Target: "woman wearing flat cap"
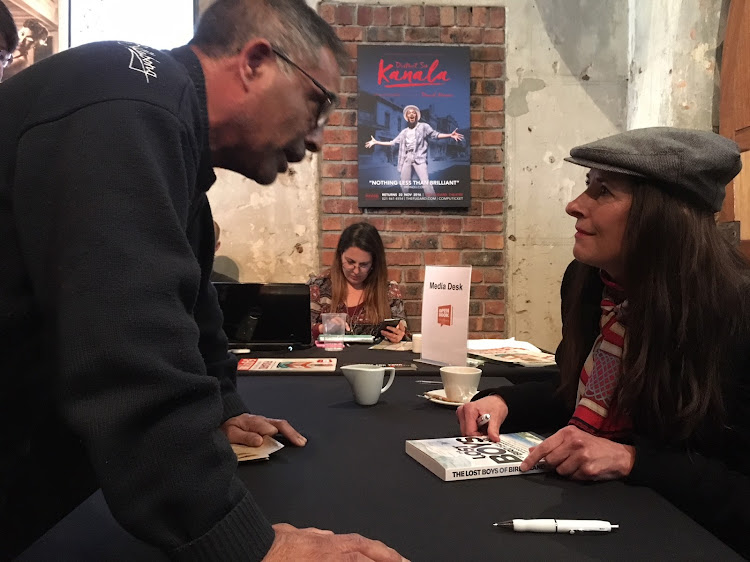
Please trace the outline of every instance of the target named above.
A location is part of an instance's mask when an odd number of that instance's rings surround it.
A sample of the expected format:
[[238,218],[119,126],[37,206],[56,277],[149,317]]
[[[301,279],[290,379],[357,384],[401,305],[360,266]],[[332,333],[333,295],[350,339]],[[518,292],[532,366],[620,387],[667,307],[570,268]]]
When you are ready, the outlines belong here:
[[714,213],[720,210],[726,185],[742,168],[737,144],[714,133],[669,128],[652,128],[629,131],[572,149],[567,161],[589,168],[585,191],[567,205],[566,212],[576,219],[574,257],[561,282],[563,337],[556,354],[561,380],[550,383],[529,383],[483,391],[457,412],[463,435],[481,435],[475,421],[480,414],[491,413],[487,436],[497,442],[500,431],[534,430],[555,432],[529,454],[521,469],[526,470],[542,458],[560,475],[580,480],[623,479],[632,484],[650,486],[745,557],[750,557],[750,272],[744,259],[716,228]]

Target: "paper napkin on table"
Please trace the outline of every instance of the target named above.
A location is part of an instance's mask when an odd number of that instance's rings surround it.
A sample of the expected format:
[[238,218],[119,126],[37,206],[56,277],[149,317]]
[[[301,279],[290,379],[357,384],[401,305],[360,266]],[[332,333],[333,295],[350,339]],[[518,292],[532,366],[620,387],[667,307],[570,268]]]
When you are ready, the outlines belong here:
[[262,444],[258,447],[251,447],[240,444],[231,444],[232,448],[236,455],[239,462],[258,460],[268,460],[270,455],[284,447],[285,446],[269,436],[264,436]]

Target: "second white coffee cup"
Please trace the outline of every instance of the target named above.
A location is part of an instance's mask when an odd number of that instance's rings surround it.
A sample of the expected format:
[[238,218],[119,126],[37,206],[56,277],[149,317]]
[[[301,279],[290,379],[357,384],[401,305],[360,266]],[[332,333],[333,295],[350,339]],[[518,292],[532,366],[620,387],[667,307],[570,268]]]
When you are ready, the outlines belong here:
[[449,401],[464,403],[469,401],[476,394],[482,371],[476,367],[456,366],[441,367],[440,372],[446,396]]
[[422,348],[422,334],[416,333],[412,335],[412,352],[421,354]]

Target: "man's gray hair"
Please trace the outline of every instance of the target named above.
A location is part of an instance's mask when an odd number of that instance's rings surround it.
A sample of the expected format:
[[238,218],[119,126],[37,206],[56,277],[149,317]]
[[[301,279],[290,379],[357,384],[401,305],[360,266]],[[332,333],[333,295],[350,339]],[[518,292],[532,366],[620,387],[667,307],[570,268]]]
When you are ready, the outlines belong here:
[[312,9],[302,0],[216,0],[202,15],[190,44],[199,47],[207,56],[216,58],[236,55],[249,40],[256,38],[264,38],[299,64],[307,65],[318,68],[318,53],[321,48],[328,48],[333,54],[341,68],[348,62],[350,57],[334,30]]

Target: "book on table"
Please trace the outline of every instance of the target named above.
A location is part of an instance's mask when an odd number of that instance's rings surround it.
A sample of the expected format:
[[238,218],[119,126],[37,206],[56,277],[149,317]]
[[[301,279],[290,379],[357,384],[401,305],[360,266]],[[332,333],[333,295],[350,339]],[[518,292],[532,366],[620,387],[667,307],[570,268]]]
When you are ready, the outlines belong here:
[[545,471],[545,466],[543,462],[538,463],[529,471],[521,473],[519,467],[529,452],[529,448],[539,445],[545,438],[531,432],[517,432],[519,433],[502,434],[500,442],[496,443],[485,437],[450,437],[433,439],[407,440],[405,446],[406,453],[443,480],[450,481],[535,473]]
[[289,358],[285,359],[279,358],[245,358],[238,361],[237,372],[244,372],[248,371],[257,372],[267,371],[282,372],[305,372],[309,373],[330,372],[335,371],[337,358]]

